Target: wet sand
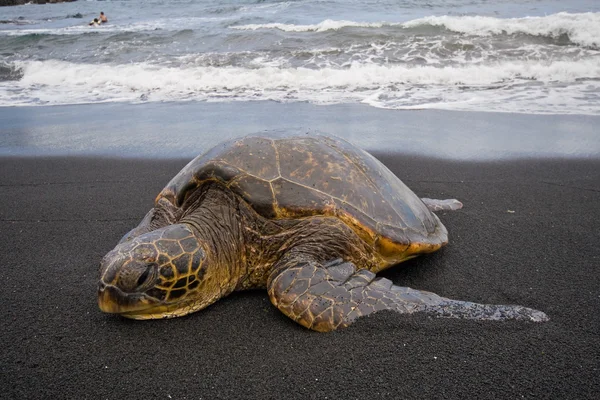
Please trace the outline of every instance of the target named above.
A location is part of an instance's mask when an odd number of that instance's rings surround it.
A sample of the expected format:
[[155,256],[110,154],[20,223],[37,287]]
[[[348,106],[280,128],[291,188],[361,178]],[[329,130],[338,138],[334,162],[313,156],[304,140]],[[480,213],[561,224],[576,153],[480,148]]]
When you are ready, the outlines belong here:
[[194,158],[200,150],[210,148],[222,141],[266,130],[296,131],[300,134],[307,132],[323,132],[341,137],[368,151],[379,152],[384,151],[456,160],[492,160],[534,157],[539,158],[600,158],[600,115],[544,115],[426,110],[405,111],[380,109],[359,104],[316,105],[305,103],[279,103],[267,101],[256,102],[123,104],[115,103],[45,107],[0,107],[0,156],[79,155],[161,159]]
[[546,312],[551,320],[545,323],[464,321],[382,313],[362,320],[347,329],[327,334],[313,333],[292,322],[274,308],[263,291],[237,293],[196,314],[172,320],[140,322],[103,314],[97,309],[95,297],[98,261],[150,209],[154,196],[188,160],[142,160],[69,157],[0,157],[0,251],[2,263],[0,300],[2,353],[0,358],[2,398],[179,399],[275,399],[466,398],[489,399],[508,398],[595,399],[600,397],[600,273],[599,229],[600,213],[600,160],[533,159],[516,161],[457,162],[399,154],[376,155],[421,197],[456,197],[464,202],[463,210],[439,214],[450,233],[450,244],[440,252],[409,261],[383,274],[398,284],[431,291],[447,297],[489,303],[525,305]]

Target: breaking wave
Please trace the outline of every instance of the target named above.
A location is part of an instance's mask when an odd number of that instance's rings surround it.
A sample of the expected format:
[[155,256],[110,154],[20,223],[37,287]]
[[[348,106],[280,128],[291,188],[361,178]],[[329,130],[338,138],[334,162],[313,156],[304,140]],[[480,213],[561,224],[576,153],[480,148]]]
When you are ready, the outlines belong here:
[[194,66],[168,67],[144,63],[121,65],[105,65],[77,64],[59,61],[35,61],[19,62],[15,67],[24,74],[18,82],[0,82],[0,106],[13,105],[37,105],[124,101],[133,102],[160,101],[202,101],[243,100],[306,101],[321,104],[360,102],[383,108],[436,108],[543,113],[578,113],[599,114],[600,110],[585,96],[594,96],[600,88],[600,58],[593,60],[561,61],[544,63],[539,61],[499,62],[493,65],[471,65],[438,67],[428,66],[409,67],[400,65],[387,66],[374,64],[354,63],[348,68],[324,68],[320,69],[264,67],[259,68]]
[[339,21],[328,19],[317,24],[307,25],[299,25],[278,23],[258,24],[252,24],[233,26],[229,27],[233,29],[244,30],[273,29],[277,29],[289,32],[320,32],[332,30],[337,30],[348,27],[376,28],[380,28],[384,26],[394,26],[392,25],[400,26],[400,23],[388,23],[384,22],[372,23],[365,23],[341,20]]
[[506,34],[523,34],[537,36],[544,36],[556,39],[566,34],[571,42],[584,46],[600,47],[600,13],[570,13],[562,12],[557,14],[541,17],[507,18],[506,19],[482,16],[432,16],[413,20],[406,22],[364,22],[325,20],[317,24],[307,25],[300,25],[276,23],[229,26],[233,29],[244,30],[275,29],[290,32],[321,32],[346,28],[381,28],[386,26],[407,29],[427,26],[444,28],[450,31],[476,36],[486,36]]
[[433,16],[406,22],[403,26],[408,28],[423,25],[440,26],[452,31],[477,36],[486,36],[504,34],[523,34],[556,38],[567,35],[570,41],[580,45],[598,47],[600,43],[600,13],[583,13],[573,14],[563,12],[543,17],[531,17],[503,19],[481,16],[464,16],[460,17],[442,16],[437,17]]

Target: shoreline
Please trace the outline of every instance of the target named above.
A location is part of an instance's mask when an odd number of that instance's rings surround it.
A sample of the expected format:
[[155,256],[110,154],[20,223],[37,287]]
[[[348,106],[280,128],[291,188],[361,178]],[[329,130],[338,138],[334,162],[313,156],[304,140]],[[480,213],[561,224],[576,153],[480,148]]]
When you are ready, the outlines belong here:
[[528,158],[600,158],[600,137],[597,133],[600,116],[580,115],[542,115],[434,110],[405,111],[380,109],[360,104],[316,105],[305,103],[279,103],[267,102],[197,103],[102,104],[42,107],[0,107],[0,123],[3,127],[0,139],[0,156],[76,155],[158,159],[191,158],[221,141],[265,130],[294,130],[300,132],[321,132],[342,137],[369,151],[407,154],[445,159],[481,161],[490,160],[510,160]]

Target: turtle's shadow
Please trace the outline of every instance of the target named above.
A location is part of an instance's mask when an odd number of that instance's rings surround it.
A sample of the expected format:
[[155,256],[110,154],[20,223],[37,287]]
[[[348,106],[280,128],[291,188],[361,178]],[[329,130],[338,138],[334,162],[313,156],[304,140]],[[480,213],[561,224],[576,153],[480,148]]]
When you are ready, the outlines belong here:
[[419,288],[428,282],[436,279],[444,268],[444,248],[434,253],[420,256],[395,265],[377,274],[380,277],[384,277],[393,281],[395,285],[402,286],[407,286],[415,288]]

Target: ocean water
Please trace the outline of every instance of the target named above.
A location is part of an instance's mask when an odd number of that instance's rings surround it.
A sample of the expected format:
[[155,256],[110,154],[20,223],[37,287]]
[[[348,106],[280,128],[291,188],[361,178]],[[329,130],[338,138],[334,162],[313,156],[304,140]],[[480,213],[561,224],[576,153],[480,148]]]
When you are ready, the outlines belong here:
[[[0,7],[0,106],[36,106],[118,102],[135,103],[158,102],[216,102],[247,101],[306,102],[314,104],[362,103],[370,107],[390,109],[435,109],[510,112],[541,114],[577,114],[600,115],[600,0],[307,0],[285,1],[263,0],[80,0],[72,3]],[[92,28],[87,23],[104,10],[110,23]]]

